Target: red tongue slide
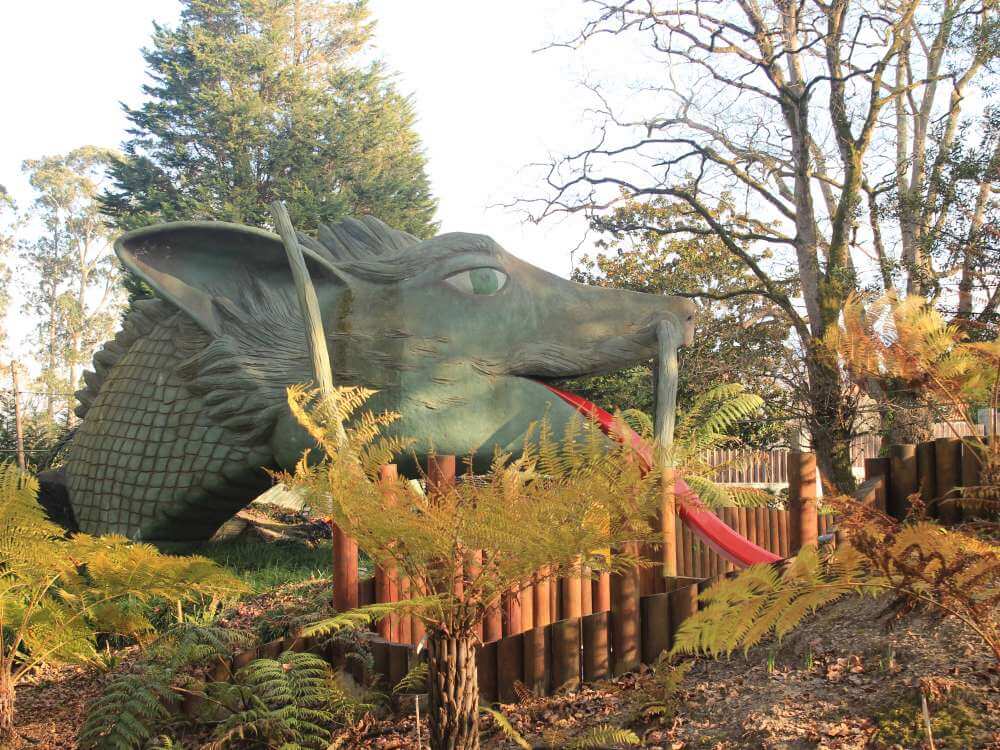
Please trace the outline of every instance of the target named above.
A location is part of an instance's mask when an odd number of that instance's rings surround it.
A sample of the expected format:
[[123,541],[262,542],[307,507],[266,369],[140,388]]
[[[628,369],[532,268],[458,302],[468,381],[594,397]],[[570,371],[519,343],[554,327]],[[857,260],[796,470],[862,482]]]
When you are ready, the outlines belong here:
[[[761,563],[768,564],[778,561],[780,557],[754,544],[734,531],[720,519],[704,507],[695,493],[682,479],[677,479],[676,490],[678,513],[682,521],[701,539],[723,558],[740,567]],[[586,416],[595,420],[605,434],[611,434],[615,420],[611,414],[583,398],[546,385],[549,390]],[[653,465],[652,448],[636,433],[627,426],[623,425],[626,434],[644,470],[648,471]]]

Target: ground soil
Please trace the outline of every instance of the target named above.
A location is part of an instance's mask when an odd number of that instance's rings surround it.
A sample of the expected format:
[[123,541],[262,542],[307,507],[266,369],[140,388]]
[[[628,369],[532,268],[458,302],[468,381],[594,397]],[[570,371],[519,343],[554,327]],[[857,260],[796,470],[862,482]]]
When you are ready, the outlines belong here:
[[[527,697],[519,703],[500,707],[511,723],[537,747],[563,747],[593,726],[606,723],[631,728],[644,739],[647,748],[794,749],[927,748],[919,729],[918,696],[922,679],[943,695],[929,704],[938,748],[976,748],[1000,750],[1000,669],[978,641],[953,622],[924,617],[909,617],[887,632],[878,617],[883,603],[855,598],[835,604],[816,614],[778,649],[773,644],[724,660],[698,660],[682,684],[675,715],[643,718],[639,709],[653,697],[654,677],[648,671],[545,699]],[[71,749],[87,702],[100,691],[104,678],[98,670],[66,668],[42,671],[32,683],[20,686],[17,701],[18,748]],[[353,727],[338,731],[333,747],[384,750],[418,747],[414,716],[368,718]],[[493,750],[516,747],[489,721],[484,722],[484,746]],[[421,737],[426,748],[426,726]]]
[[[778,648],[772,645],[724,660],[699,659],[683,683],[676,714],[662,719],[638,717],[640,707],[649,701],[654,678],[647,671],[548,699],[529,698],[501,709],[514,726],[536,747],[562,747],[599,724],[627,725],[645,740],[645,747],[678,750],[685,748],[795,750],[852,750],[864,748],[928,748],[917,728],[920,680],[929,680],[932,688],[951,690],[929,706],[934,728],[938,727],[937,748],[1000,750],[1000,670],[980,642],[953,622],[924,617],[910,617],[888,632],[879,617],[885,603],[864,598],[837,603],[817,614]],[[340,734],[341,746],[386,749],[418,747],[411,716],[405,720],[375,722]],[[498,750],[517,747],[489,723],[484,747]],[[961,705],[977,726],[953,719],[954,705]],[[897,731],[902,723],[909,732]]]

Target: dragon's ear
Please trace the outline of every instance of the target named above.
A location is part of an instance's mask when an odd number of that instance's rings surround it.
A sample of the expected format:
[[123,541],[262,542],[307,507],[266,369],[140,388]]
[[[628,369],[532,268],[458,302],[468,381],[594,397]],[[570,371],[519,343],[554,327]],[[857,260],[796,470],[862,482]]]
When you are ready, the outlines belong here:
[[[213,298],[225,296],[238,305],[250,291],[251,279],[257,278],[269,285],[293,287],[293,281],[285,250],[279,236],[257,228],[221,222],[178,222],[156,225],[126,233],[115,242],[115,251],[124,264],[153,288],[160,296],[176,305],[194,318],[197,323],[213,334],[220,333],[220,324]],[[336,280],[346,283],[347,277],[329,261],[304,246],[303,251],[314,282]]]

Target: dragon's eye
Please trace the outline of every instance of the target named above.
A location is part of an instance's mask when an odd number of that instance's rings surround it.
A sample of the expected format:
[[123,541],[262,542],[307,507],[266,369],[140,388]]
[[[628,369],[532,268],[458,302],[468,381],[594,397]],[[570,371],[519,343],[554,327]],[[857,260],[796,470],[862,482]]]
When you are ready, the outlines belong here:
[[507,274],[497,269],[490,267],[480,267],[456,273],[443,280],[460,291],[470,294],[481,295],[493,295],[502,290],[507,280]]

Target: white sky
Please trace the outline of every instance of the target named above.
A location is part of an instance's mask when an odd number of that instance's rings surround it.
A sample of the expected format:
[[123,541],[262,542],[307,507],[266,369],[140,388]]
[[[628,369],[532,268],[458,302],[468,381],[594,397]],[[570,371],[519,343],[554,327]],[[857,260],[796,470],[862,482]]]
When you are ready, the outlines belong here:
[[[590,139],[592,132],[581,113],[594,101],[581,84],[582,80],[624,78],[638,51],[604,46],[585,53],[535,50],[578,29],[584,5],[564,0],[508,0],[500,4],[483,0],[372,0],[371,9],[377,21],[377,51],[396,74],[400,90],[413,96],[434,192],[440,202],[438,217],[442,231],[472,231],[490,234],[511,252],[564,276],[570,268],[570,253],[585,236],[585,224],[578,218],[538,226],[525,224],[512,211],[488,206],[541,190],[522,167],[571,150]],[[172,25],[180,12],[176,0],[37,0],[0,3],[0,100],[6,105],[0,128],[0,180],[23,206],[32,198],[19,166],[23,159],[61,153],[83,144],[119,146],[127,124],[118,102],[139,103],[145,74],[140,48],[149,44],[153,20]],[[11,347],[16,353],[28,324],[18,312],[16,299],[10,314]]]

